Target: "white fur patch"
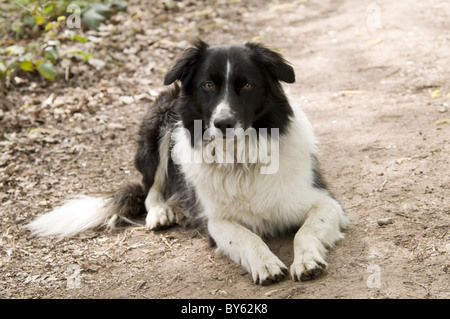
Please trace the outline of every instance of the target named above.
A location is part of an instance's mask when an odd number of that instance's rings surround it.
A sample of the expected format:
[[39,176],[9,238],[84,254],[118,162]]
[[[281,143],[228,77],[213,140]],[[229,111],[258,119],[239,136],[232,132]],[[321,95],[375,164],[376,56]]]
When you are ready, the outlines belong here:
[[151,230],[155,230],[160,228],[169,226],[174,224],[176,220],[172,209],[170,206],[157,202],[159,203],[152,203],[148,206],[152,207],[148,211],[146,218],[146,228]]
[[253,282],[261,284],[268,283],[271,281],[277,281],[280,277],[284,276],[284,271],[288,268],[270,250],[267,245],[263,242],[261,238],[246,228],[237,223],[229,221],[217,219],[210,219],[208,223],[208,230],[220,249],[231,259],[236,262],[241,264],[252,276]]
[[233,116],[233,111],[232,111],[228,100],[229,92],[229,84],[231,72],[231,65],[230,61],[227,61],[226,67],[225,82],[224,80],[225,85],[223,99],[216,107],[212,114],[210,119],[209,128],[214,128],[214,121],[218,118],[228,118]]
[[224,99],[217,105],[212,115],[211,116],[210,121],[209,128],[215,128],[214,123],[216,119],[221,118],[228,118],[233,116],[233,113],[229,104],[227,100],[225,99]]
[[85,230],[103,225],[108,225],[109,219],[113,217],[110,207],[105,199],[89,197],[86,196],[71,200],[63,205],[48,213],[38,217],[27,226],[28,229],[38,236],[49,236],[53,235],[63,237],[68,237],[73,236]]
[[164,196],[162,192],[167,176],[170,143],[171,143],[170,131],[166,131],[160,139],[159,144],[159,148],[160,162],[154,176],[154,182],[145,200],[145,206],[147,211],[146,222],[146,228],[154,230],[163,227],[169,226],[175,223],[175,216],[171,208],[165,204]]

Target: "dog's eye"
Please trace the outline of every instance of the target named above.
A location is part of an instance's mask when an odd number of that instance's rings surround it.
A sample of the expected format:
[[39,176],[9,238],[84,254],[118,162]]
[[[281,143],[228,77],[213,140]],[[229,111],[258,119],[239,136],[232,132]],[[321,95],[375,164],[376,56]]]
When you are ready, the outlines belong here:
[[209,82],[204,82],[202,85],[203,88],[207,90],[210,90],[214,88],[214,84],[212,82],[208,81]]
[[249,90],[253,88],[253,85],[252,84],[247,82],[243,87],[244,90]]

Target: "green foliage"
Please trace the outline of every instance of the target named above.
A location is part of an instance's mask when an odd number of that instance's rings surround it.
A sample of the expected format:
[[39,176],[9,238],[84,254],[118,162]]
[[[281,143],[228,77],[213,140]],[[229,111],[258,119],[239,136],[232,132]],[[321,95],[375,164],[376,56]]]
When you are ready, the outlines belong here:
[[[113,0],[107,1],[93,0],[10,0],[0,6],[0,78],[4,77],[19,69],[28,72],[36,72],[49,81],[54,81],[56,73],[56,67],[62,55],[82,61],[88,61],[93,54],[79,50],[62,54],[58,51],[62,43],[57,39],[62,37],[66,40],[83,43],[89,40],[78,32],[83,28],[96,28],[104,21],[110,18],[115,12],[126,10],[127,2],[120,0]],[[29,42],[25,45],[21,43]]]
[[35,61],[36,67],[38,71],[42,76],[48,80],[53,81],[56,74],[56,71],[53,65],[50,61],[46,60],[48,61],[37,60],[39,61]]

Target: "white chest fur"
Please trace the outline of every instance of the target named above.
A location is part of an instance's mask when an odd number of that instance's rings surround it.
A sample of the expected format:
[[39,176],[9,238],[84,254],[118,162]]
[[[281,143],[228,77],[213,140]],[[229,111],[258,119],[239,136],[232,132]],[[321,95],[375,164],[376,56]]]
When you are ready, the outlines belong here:
[[[278,157],[271,160],[278,160],[277,170],[270,174],[261,174],[261,167],[268,164],[229,163],[225,164],[198,162],[197,163],[181,158],[192,152],[189,138],[184,130],[175,130],[174,135],[174,145],[172,157],[180,163],[186,178],[196,191],[207,218],[212,218],[216,217],[240,223],[258,234],[272,234],[285,227],[295,224],[300,224],[304,219],[313,202],[317,200],[317,189],[312,192],[313,176],[313,168],[312,155],[316,154],[315,140],[311,126],[303,112],[299,109],[295,109],[295,116],[286,134],[280,136],[278,153]],[[199,159],[202,154],[197,154]]]

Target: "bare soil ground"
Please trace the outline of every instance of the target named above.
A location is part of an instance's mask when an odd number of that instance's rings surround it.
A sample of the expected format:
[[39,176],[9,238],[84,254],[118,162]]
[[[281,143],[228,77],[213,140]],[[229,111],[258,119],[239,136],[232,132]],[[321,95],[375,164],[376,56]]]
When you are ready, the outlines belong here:
[[[24,74],[10,84],[0,105],[0,298],[450,298],[450,110],[449,58],[450,54],[450,2],[428,0],[378,1],[300,1],[293,5],[270,1],[198,1],[152,2],[131,0],[126,13],[120,13],[110,22],[87,34],[101,40],[82,44],[95,51],[95,57],[107,62],[104,67],[68,62],[69,80],[62,74],[53,85]],[[334,195],[342,202],[352,221],[345,238],[329,252],[327,272],[315,281],[293,282],[289,277],[271,286],[254,285],[245,270],[214,251],[198,232],[177,227],[154,233],[138,227],[123,228],[112,232],[90,231],[71,239],[35,238],[23,227],[34,218],[62,203],[65,198],[79,194],[104,195],[139,177],[132,165],[137,127],[148,105],[162,88],[162,77],[175,58],[197,36],[212,44],[260,41],[280,51],[294,66],[298,81],[290,89],[310,118],[321,144],[320,162]],[[293,261],[292,236],[267,243],[287,266]]]

